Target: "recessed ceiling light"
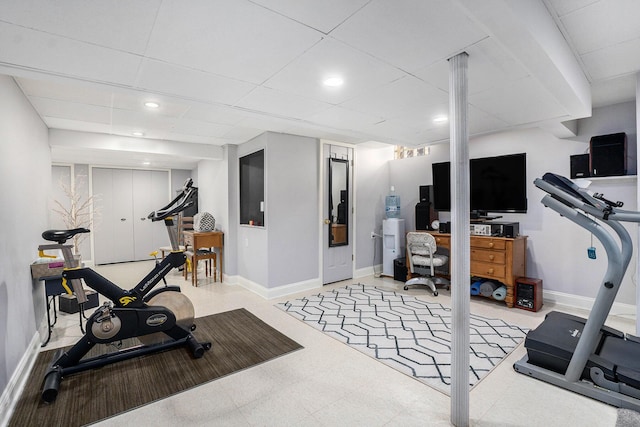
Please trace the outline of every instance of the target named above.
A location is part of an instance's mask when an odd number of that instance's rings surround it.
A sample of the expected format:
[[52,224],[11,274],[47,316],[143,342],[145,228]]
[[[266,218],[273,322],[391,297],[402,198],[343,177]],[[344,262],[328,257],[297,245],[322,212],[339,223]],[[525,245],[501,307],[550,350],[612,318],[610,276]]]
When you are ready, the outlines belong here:
[[154,109],[159,107],[159,104],[156,102],[145,102],[144,105],[149,108],[154,108]]
[[151,162],[149,161],[145,161],[142,163],[144,166],[148,166],[151,165]]
[[448,117],[444,115],[434,116],[433,121],[435,123],[443,123],[448,121]]
[[330,87],[338,87],[343,85],[344,83],[344,79],[340,77],[336,76],[326,78],[323,82],[324,85]]
[[142,132],[137,131],[132,133],[133,136],[140,137],[144,136],[144,133]]

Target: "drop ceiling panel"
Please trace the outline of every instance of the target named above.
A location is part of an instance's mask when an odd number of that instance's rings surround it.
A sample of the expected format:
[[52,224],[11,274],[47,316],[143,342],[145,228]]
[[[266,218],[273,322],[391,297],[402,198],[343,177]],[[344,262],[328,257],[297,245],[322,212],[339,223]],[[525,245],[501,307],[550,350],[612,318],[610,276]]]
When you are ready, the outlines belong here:
[[601,0],[562,16],[561,20],[566,29],[571,35],[572,41],[578,53],[583,54],[611,46],[640,37],[640,26],[636,19],[628,19],[629,16],[640,17],[640,3],[636,0]]
[[636,74],[632,74],[609,81],[595,82],[592,84],[593,104],[594,108],[603,106],[612,105],[621,102],[635,100],[636,82],[637,79]]
[[233,126],[227,125],[181,118],[177,122],[172,129],[172,132],[189,134],[210,137],[223,137],[226,133],[232,129]]
[[112,100],[111,92],[102,88],[97,88],[88,83],[82,84],[75,83],[73,84],[59,83],[50,81],[21,78],[16,78],[17,81],[27,96],[33,97],[46,98],[85,104],[90,105],[96,105],[110,107]]
[[20,1],[2,1],[2,20],[29,28],[37,28],[43,32],[118,50],[143,54],[161,0],[138,0],[128,3],[126,8],[117,2],[73,0],[58,1],[20,0]]
[[582,59],[592,78],[597,81],[598,80],[622,76],[626,74],[637,72],[640,68],[640,38],[621,43],[604,50],[599,50],[582,55]]
[[147,56],[164,61],[241,80],[260,84],[321,39],[321,33],[250,2],[234,0],[207,1],[191,2],[187,8],[182,1],[164,2],[158,15],[147,51]]
[[0,63],[15,64],[37,70],[45,70],[50,73],[97,81],[108,82],[130,85],[134,82],[136,73],[141,60],[139,56],[69,39],[0,22]]
[[308,120],[314,123],[339,129],[350,130],[355,130],[365,126],[371,126],[383,120],[380,116],[371,115],[352,110],[338,106],[335,106],[324,110],[309,117]]
[[367,114],[385,117],[388,119],[400,116],[406,114],[413,114],[423,112],[427,114],[430,105],[434,104],[442,104],[448,102],[448,94],[441,90],[428,84],[417,78],[411,76],[407,76],[388,84],[372,90],[367,94],[357,97],[342,104],[343,107],[362,112]]
[[90,105],[65,101],[61,101],[48,98],[31,97],[31,103],[41,116],[54,118],[60,118],[78,121],[83,121],[95,123],[111,124],[111,109],[108,107],[94,105]]
[[249,140],[262,134],[264,131],[260,129],[239,126],[235,126],[223,135],[224,138],[230,140],[232,144],[238,144]]
[[468,46],[486,37],[482,31],[456,7],[454,2],[445,2],[438,0],[373,0],[331,33],[332,36],[354,47],[364,51],[405,70],[411,72],[458,53]]
[[469,96],[469,103],[481,111],[490,112],[494,117],[507,123],[511,126],[537,122],[546,118],[562,117],[564,111],[544,89],[533,79],[528,77],[515,82],[509,82],[497,88]]
[[235,125],[246,117],[232,108],[196,103],[194,103],[182,117],[188,119],[203,121],[207,122],[231,125]]
[[179,66],[159,61],[147,59],[142,64],[137,84],[141,89],[178,96],[182,98],[196,100],[204,102],[211,102],[232,105],[257,86],[246,82]]
[[112,121],[113,127],[119,126],[130,127],[148,134],[151,129],[168,131],[176,124],[177,118],[141,111],[137,111],[117,109],[113,109]]
[[559,16],[562,16],[568,13],[581,9],[594,3],[596,3],[601,0],[545,0],[546,3],[550,4]]
[[[338,104],[356,96],[382,84],[388,83],[405,75],[403,71],[388,65],[367,54],[352,48],[340,42],[329,39],[324,39],[292,62],[265,83],[265,86],[300,95],[310,97],[333,104]],[[339,87],[328,87],[323,84],[323,80],[334,76],[338,76],[344,79],[344,84]]]
[[323,110],[330,107],[330,105],[313,99],[290,94],[273,89],[258,87],[248,95],[238,102],[237,106],[252,110],[265,112],[276,116],[300,119],[310,116]]
[[[153,93],[149,93],[133,91],[113,91],[113,108],[120,110],[127,110],[138,113],[142,113],[146,117],[158,117],[161,121],[163,117],[170,118],[175,118],[183,116],[189,108],[189,105],[168,96],[158,95]],[[160,106],[154,110],[145,106],[145,102],[157,102]]]
[[352,0],[348,1],[340,0],[324,0],[320,2],[316,0],[253,0],[254,3],[260,4],[267,8],[320,31],[326,34],[367,3],[370,0]]

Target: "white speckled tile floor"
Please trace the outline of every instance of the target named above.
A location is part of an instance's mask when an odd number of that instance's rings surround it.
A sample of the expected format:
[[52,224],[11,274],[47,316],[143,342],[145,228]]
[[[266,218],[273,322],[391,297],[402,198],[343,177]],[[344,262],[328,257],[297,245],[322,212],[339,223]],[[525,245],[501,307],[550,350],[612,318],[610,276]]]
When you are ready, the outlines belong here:
[[[403,285],[390,278],[366,277],[333,284],[320,289],[276,299],[267,300],[237,285],[217,282],[203,276],[198,287],[194,287],[177,272],[167,275],[169,284],[180,285],[184,293],[193,301],[197,317],[243,307],[283,333],[303,345],[303,349],[98,423],[99,426],[119,426],[131,424],[155,426],[362,426],[449,426],[451,398],[327,336],[275,307],[275,303],[340,286],[359,282],[401,291]],[[470,426],[615,426],[617,414],[616,408],[516,373],[511,365],[526,353],[522,344],[470,392]],[[498,317],[508,322],[531,328],[536,327],[551,308],[546,305],[537,313],[507,308],[504,304],[472,297],[471,313],[489,317]],[[95,267],[97,271],[123,287],[131,287],[152,268],[152,262],[138,262]],[[77,315],[59,313],[58,323],[54,329],[50,343],[43,350],[71,344],[81,335]],[[442,289],[436,298],[426,290],[413,289],[407,292],[421,299],[432,300],[450,306],[450,293]],[[621,318],[611,318],[607,324],[627,332],[634,332],[633,321]]]

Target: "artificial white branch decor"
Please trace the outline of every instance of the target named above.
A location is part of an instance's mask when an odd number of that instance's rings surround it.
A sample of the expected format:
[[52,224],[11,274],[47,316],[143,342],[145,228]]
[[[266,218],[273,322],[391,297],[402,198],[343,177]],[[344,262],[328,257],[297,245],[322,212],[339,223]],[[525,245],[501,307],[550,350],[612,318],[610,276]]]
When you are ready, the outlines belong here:
[[[70,229],[81,228],[90,228],[95,224],[96,220],[99,215],[99,211],[95,205],[97,198],[95,196],[88,196],[83,190],[85,187],[86,179],[86,175],[79,175],[72,179],[70,186],[60,178],[59,185],[68,199],[64,203],[58,200],[54,200],[55,207],[52,210],[58,214],[62,219],[66,228]],[[87,232],[81,234],[77,234],[73,237],[74,243],[74,253],[79,255],[80,251],[79,246],[89,235]]]

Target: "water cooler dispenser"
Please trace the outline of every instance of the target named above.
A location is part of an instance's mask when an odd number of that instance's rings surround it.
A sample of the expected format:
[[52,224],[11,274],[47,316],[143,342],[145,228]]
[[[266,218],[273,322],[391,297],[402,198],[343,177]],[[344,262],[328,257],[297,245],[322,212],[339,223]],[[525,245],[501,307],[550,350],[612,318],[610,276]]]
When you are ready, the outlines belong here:
[[396,218],[389,218],[383,220],[382,232],[383,236],[383,275],[393,277],[394,275],[394,260],[405,256],[405,228],[404,219]]

